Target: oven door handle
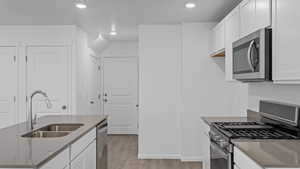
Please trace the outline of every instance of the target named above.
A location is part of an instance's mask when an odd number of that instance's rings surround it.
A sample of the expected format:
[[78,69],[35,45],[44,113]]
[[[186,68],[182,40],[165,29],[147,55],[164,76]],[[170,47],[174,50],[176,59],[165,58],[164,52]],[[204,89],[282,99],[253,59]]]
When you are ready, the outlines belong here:
[[252,40],[250,43],[247,54],[248,63],[253,73],[255,70],[255,69],[252,63],[251,59],[252,55],[251,57],[252,53],[251,55],[252,51],[251,53],[254,44],[255,42],[255,40]]
[[[227,165],[228,169],[233,169],[233,164],[232,160],[233,161],[232,157],[232,153],[228,152],[226,152],[228,153],[224,152],[225,151],[214,142],[212,140],[210,144],[211,148],[213,148],[216,152],[217,150],[219,154],[220,152],[220,156],[221,154],[226,160],[227,158],[227,163],[228,161]],[[213,158],[212,155],[211,158]]]
[[218,153],[220,153],[223,157],[227,159],[228,158],[228,154],[230,153],[223,152],[225,151],[213,141],[211,141],[211,145],[214,150],[218,151]]

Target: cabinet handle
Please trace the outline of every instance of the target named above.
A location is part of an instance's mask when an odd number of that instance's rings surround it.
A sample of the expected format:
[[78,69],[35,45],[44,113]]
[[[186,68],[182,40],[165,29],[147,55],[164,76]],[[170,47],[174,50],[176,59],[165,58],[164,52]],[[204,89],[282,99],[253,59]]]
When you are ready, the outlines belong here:
[[67,108],[66,104],[65,106],[64,104],[62,107],[62,110],[66,110]]

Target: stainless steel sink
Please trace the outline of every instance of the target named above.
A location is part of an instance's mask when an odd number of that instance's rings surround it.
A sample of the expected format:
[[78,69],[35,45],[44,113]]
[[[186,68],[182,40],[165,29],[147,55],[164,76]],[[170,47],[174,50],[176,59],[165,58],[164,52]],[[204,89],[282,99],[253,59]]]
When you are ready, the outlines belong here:
[[71,132],[61,132],[45,131],[34,131],[29,133],[28,133],[22,136],[23,137],[39,138],[49,138],[62,137],[67,135]]
[[29,133],[22,135],[22,137],[37,138],[50,138],[61,137],[65,136],[78,129],[82,126],[84,125],[82,124],[51,124],[44,127],[38,129]]
[[42,131],[64,131],[69,132],[74,131],[81,127],[82,126],[84,125],[82,124],[53,124],[46,126],[39,129],[37,130]]

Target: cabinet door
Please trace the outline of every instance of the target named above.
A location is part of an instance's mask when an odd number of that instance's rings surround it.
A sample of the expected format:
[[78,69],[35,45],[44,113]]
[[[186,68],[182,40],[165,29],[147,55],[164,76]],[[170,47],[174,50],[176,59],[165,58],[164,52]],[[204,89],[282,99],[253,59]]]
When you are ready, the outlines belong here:
[[241,36],[245,36],[249,34],[254,31],[256,26],[255,25],[255,0],[245,0],[241,2],[240,7],[240,16],[241,32]]
[[69,157],[69,148],[68,148],[64,150],[57,155],[52,159],[45,164],[41,167],[38,169],[68,169]]
[[33,92],[37,90],[41,90],[45,91],[48,95],[52,103],[52,108],[47,110],[43,97],[39,96],[36,97],[33,103],[34,105],[34,112],[39,115],[52,113],[63,114],[69,112],[69,108],[70,78],[70,66],[71,62],[69,48],[65,46],[28,46],[27,49],[27,85],[27,95],[30,96]]
[[226,40],[225,51],[226,55],[225,60],[225,72],[226,80],[229,81],[233,81],[233,73],[232,68],[233,56],[232,43],[237,40],[239,39],[240,33],[240,26],[239,22],[240,12],[238,7],[237,6],[225,19],[225,42]]
[[257,29],[265,28],[271,26],[271,0],[256,0],[256,17],[256,25]]
[[89,76],[89,90],[88,88],[89,94],[89,102],[90,112],[88,113],[95,115],[100,115],[102,114],[101,103],[102,103],[101,98],[101,75],[100,64],[99,60],[94,58],[95,57],[90,57]]
[[85,169],[96,169],[96,149],[97,151],[96,146],[96,140],[94,140],[88,147],[85,152]]
[[273,48],[273,79],[275,82],[286,83],[300,83],[300,68],[299,64],[300,62],[300,58],[298,55],[299,51],[300,27],[300,22],[298,22],[300,15],[299,8],[300,4],[300,0],[273,0],[273,10],[274,8],[273,15]]
[[96,140],[94,140],[89,146],[74,159],[71,163],[71,169],[96,169]]
[[215,53],[225,48],[225,26],[223,21],[220,22],[220,23],[213,28],[213,36],[212,53]]
[[17,86],[17,74],[16,51],[16,47],[7,47],[1,46],[0,49],[0,75],[1,79],[0,96],[0,128],[6,127],[15,123],[17,119],[16,118],[16,110],[17,104],[16,106]]
[[85,159],[84,152],[83,152],[77,156],[71,163],[71,169],[86,169],[85,166]]

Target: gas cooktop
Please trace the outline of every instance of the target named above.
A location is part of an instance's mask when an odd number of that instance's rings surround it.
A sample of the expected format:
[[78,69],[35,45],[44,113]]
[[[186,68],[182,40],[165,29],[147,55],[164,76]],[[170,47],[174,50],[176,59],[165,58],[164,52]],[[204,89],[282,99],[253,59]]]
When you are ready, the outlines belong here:
[[281,131],[270,126],[262,124],[255,122],[216,122],[212,124],[227,136],[227,137],[232,138],[236,138],[257,139],[296,139],[296,137],[287,133]]

